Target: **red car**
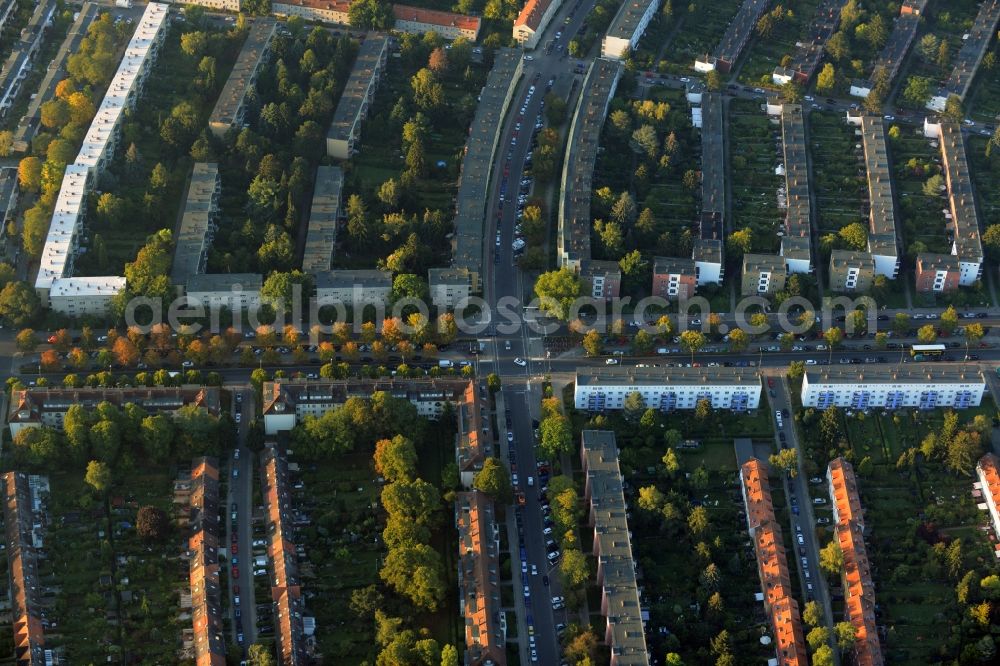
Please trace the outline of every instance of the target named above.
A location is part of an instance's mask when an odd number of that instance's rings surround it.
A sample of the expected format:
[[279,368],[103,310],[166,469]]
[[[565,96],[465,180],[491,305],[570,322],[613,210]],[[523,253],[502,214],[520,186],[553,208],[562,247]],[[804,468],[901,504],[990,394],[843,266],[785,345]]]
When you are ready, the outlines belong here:
[[46,341],[50,344],[55,344],[57,340],[57,336],[55,335],[51,335]]
[[238,541],[234,540],[231,545],[231,546],[230,550],[232,554],[236,554],[238,551]]
[[769,377],[767,380],[768,387],[773,387],[774,383],[773,378]]
[[233,580],[234,579],[239,579],[239,570],[237,566],[233,566],[231,572]]

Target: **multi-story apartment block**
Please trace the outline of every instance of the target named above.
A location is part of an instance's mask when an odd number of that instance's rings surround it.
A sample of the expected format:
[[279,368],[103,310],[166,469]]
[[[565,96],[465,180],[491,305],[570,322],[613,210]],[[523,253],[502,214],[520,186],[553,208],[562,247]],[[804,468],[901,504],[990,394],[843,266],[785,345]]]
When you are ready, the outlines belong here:
[[688,299],[694,295],[697,285],[697,271],[694,259],[688,259],[668,257],[654,257],[652,279],[652,295],[672,301]]
[[35,284],[35,289],[43,303],[57,311],[76,316],[87,314],[104,314],[115,296],[125,289],[125,279],[113,276],[89,278],[84,283],[73,281],[74,259],[79,247],[87,196],[117,148],[122,120],[126,112],[135,108],[147,78],[168,30],[167,5],[151,1],[146,7],[114,76],[84,138],[75,162],[66,168],[43,249]]
[[305,20],[338,25],[350,25],[349,12],[350,0],[288,0],[284,2],[272,2],[272,13],[284,17],[299,16]]
[[[6,557],[9,569],[10,616],[13,627],[13,655],[18,666],[47,666],[57,661],[50,650],[46,650],[43,622],[44,609],[42,596],[45,588],[40,581],[37,568],[38,556],[37,548],[41,546],[40,521],[36,518],[33,506],[33,494],[32,479],[25,473],[13,471],[3,474],[4,502],[3,510],[5,531]],[[36,521],[39,526],[36,532]],[[42,482],[47,486],[47,480]]]
[[588,507],[588,523],[593,529],[593,554],[597,561],[597,583],[601,590],[601,612],[606,619],[604,642],[610,648],[610,666],[646,666],[650,663],[642,619],[641,603],[636,577],[636,564],[631,546],[627,515],[628,509],[624,496],[623,479],[619,466],[619,453],[613,431],[583,430],[581,440],[582,471],[585,476],[584,500]]
[[740,481],[747,517],[749,533],[753,541],[764,604],[775,636],[776,663],[782,666],[807,666],[807,653],[798,605],[793,595],[781,528],[775,517],[768,476],[770,468],[757,458],[752,458],[741,466]]
[[581,280],[586,287],[585,292],[589,294],[592,298],[608,300],[619,296],[622,275],[619,262],[591,259],[581,262],[579,273]]
[[711,55],[705,55],[695,61],[694,70],[701,72],[716,70],[725,73],[730,72],[749,40],[760,18],[770,5],[772,0],[744,0],[736,15],[730,23],[719,44]]
[[829,282],[831,290],[841,292],[864,292],[869,290],[873,283],[876,272],[874,260],[871,253],[855,251],[833,250],[831,254],[829,270]]
[[263,283],[262,274],[240,273],[222,273],[193,275],[187,279],[185,291],[189,303],[208,309],[218,309],[225,308],[233,312],[259,307],[261,303],[260,293]]
[[640,393],[647,407],[664,411],[694,409],[702,398],[709,400],[713,408],[737,411],[756,409],[760,401],[761,387],[759,375],[755,372],[737,368],[638,368],[618,366],[577,369],[574,399],[576,409],[591,411],[621,410],[629,394]]
[[955,59],[953,71],[942,87],[927,103],[927,108],[936,111],[943,111],[950,96],[957,96],[960,100],[964,100],[971,86],[979,67],[983,60],[1000,22],[1000,0],[984,0],[969,32],[963,36],[962,46]]
[[[489,198],[490,170],[503,126],[502,122],[521,77],[523,63],[521,53],[513,49],[502,48],[497,51],[485,86],[481,92],[466,144],[456,199],[455,230],[452,240],[452,269],[466,272],[469,293],[479,292],[484,255],[487,250],[484,235],[487,227],[485,206]],[[430,282],[435,283],[435,274],[432,268],[429,277]],[[444,276],[437,274],[438,280]]]
[[175,242],[175,251],[171,274],[171,283],[183,288],[190,276],[204,273],[207,265],[208,252],[214,235],[218,213],[218,203],[221,190],[221,180],[217,164],[198,162],[193,165],[179,229]]
[[913,363],[899,368],[865,366],[861,368],[829,366],[807,370],[803,379],[801,398],[803,406],[824,409],[831,406],[861,410],[876,408],[891,410],[905,408],[931,409],[942,407],[961,409],[980,405],[986,386],[982,372],[974,366]]
[[630,52],[634,51],[647,26],[652,19],[659,7],[659,0],[625,0],[612,21],[602,40],[602,50],[601,54],[602,58],[624,59]]
[[772,80],[777,85],[784,85],[790,82],[806,85],[815,73],[823,56],[826,43],[839,27],[841,11],[847,0],[822,0],[808,29],[807,38],[797,42],[797,49],[788,65],[776,67],[772,74]]
[[217,11],[240,12],[242,8],[242,0],[167,0],[174,4],[188,4],[200,6],[213,11]]
[[[991,522],[995,535],[1000,540],[1000,459],[994,453],[986,453],[978,462],[976,469],[978,485],[990,516]],[[1000,543],[994,546],[995,557],[1000,558]]]
[[811,206],[809,170],[805,134],[805,123],[801,104],[783,104],[780,111],[787,205],[784,234],[782,238],[780,252],[789,273],[809,273],[812,268],[811,230]]
[[[924,134],[939,140],[948,195],[950,219],[946,227],[950,233],[952,242],[951,254],[959,258],[960,272],[959,285],[970,286],[981,278],[984,257],[980,234],[980,224],[976,208],[970,168],[968,162],[961,125],[953,120],[940,119],[934,120],[927,118],[924,124]],[[995,0],[996,4],[1000,5],[1000,0]]]
[[[351,397],[368,397],[377,392],[384,392],[398,398],[405,398],[415,406],[419,417],[437,419],[448,402],[455,408],[461,404],[479,403],[478,390],[469,391],[470,384],[476,384],[466,379],[450,378],[412,380],[364,380],[360,379],[319,381],[288,380],[265,382],[263,392],[263,408],[265,435],[275,435],[283,431],[291,431],[300,420],[307,416],[319,417],[329,411],[341,406]],[[471,436],[465,428],[466,436]]]
[[326,139],[326,152],[329,157],[345,160],[355,153],[360,136],[363,121],[373,100],[386,65],[389,51],[389,40],[388,36],[371,33],[367,36],[359,50],[351,73],[334,114]]
[[771,295],[784,289],[787,277],[785,262],[781,256],[777,255],[751,254],[744,254],[742,273],[741,292],[742,296],[764,296]]
[[437,308],[444,310],[450,310],[455,308],[470,297],[473,292],[473,276],[466,268],[437,268],[428,270],[428,282],[431,301]]
[[92,411],[99,403],[108,402],[118,407],[128,404],[136,404],[148,412],[172,414],[182,407],[189,405],[196,405],[205,408],[211,415],[218,416],[220,407],[219,389],[214,387],[185,386],[183,387],[87,388],[76,389],[35,387],[13,391],[7,415],[7,421],[12,437],[25,428],[45,426],[61,430],[65,415],[71,406],[78,404]]
[[473,666],[506,666],[506,633],[501,600],[499,556],[500,552],[499,529],[494,510],[494,502],[482,492],[476,490],[455,494],[455,522],[459,539],[458,569],[459,599],[465,626],[466,664]]
[[[85,38],[88,28],[98,14],[98,7],[94,3],[85,2],[78,13],[55,57],[49,65],[36,94],[30,100],[25,114],[18,123],[14,131],[12,149],[19,152],[27,152],[41,122],[41,106],[54,97],[56,85],[67,76],[66,63],[70,55],[77,52],[81,41]],[[0,8],[0,30],[6,21],[10,11],[17,3],[12,0]]]
[[338,225],[340,216],[342,191],[344,179],[342,170],[335,166],[318,166],[317,171],[302,262],[303,272],[314,274],[330,270],[336,245]]
[[286,452],[274,443],[267,445],[262,456],[262,490],[266,519],[266,533],[268,537],[268,558],[271,565],[271,597],[274,610],[277,661],[284,666],[304,666],[309,663],[304,626],[304,614],[305,608],[294,536],[292,512],[293,504],[291,494],[292,490]]
[[553,16],[561,5],[561,0],[528,0],[525,4],[514,23],[512,32],[513,39],[525,49],[532,49],[536,47],[539,39]]
[[432,32],[448,40],[453,40],[461,37],[473,42],[477,41],[481,27],[481,21],[479,17],[444,11],[433,10],[398,4],[393,4],[392,9],[395,20],[394,29],[399,32],[421,34]]
[[238,130],[243,127],[248,94],[255,85],[260,73],[269,61],[271,50],[271,43],[277,32],[277,21],[272,18],[258,18],[253,23],[235,64],[210,116],[208,124],[210,131],[217,137],[222,138],[231,130]]
[[697,285],[715,284],[721,282],[724,273],[723,256],[723,245],[725,230],[725,213],[727,208],[725,176],[726,153],[724,141],[725,133],[725,119],[721,95],[714,93],[701,93],[702,186],[701,214],[699,224],[699,236],[693,248],[692,258],[695,263]]
[[321,304],[325,302],[340,302],[350,307],[361,308],[367,305],[386,306],[390,299],[393,279],[391,272],[372,269],[361,269],[357,270],[338,270],[321,272],[314,275],[317,302]]
[[32,71],[35,57],[39,51],[50,26],[56,9],[56,2],[52,0],[44,0],[36,4],[31,18],[20,34],[20,39],[15,43],[11,52],[0,71],[0,117],[4,117],[13,105],[20,93],[22,84]]
[[958,289],[961,277],[961,269],[959,258],[954,255],[931,253],[924,252],[917,255],[915,267],[916,273],[915,279],[917,292],[950,292]]
[[860,127],[866,171],[869,201],[869,228],[868,251],[871,255],[875,266],[875,273],[893,279],[898,275],[900,259],[892,181],[887,150],[883,119],[879,116],[847,112],[847,122]]
[[580,100],[571,122],[562,173],[558,217],[557,247],[559,266],[579,271],[582,262],[591,258],[590,236],[592,223],[590,213],[591,195],[593,172],[599,147],[600,135],[608,109],[623,69],[621,62],[598,57],[591,65],[582,86]]
[[874,66],[870,78],[853,81],[850,88],[850,94],[857,97],[867,97],[876,86],[882,86],[884,94],[888,94],[912,45],[928,0],[912,0],[900,6],[900,14],[895,20],[893,29]]
[[192,463],[190,500],[189,537],[188,542],[193,648],[194,663],[198,666],[226,666],[226,640],[222,612],[222,592],[219,575],[220,571],[219,554],[220,549],[219,498],[219,468],[217,459],[209,457],[195,458]]
[[870,565],[863,537],[864,526],[860,498],[852,466],[841,457],[830,462],[827,472],[831,500],[834,504],[834,513],[836,520],[835,535],[843,553],[844,563],[843,579],[845,616],[855,629],[855,642],[853,651],[854,663],[860,666],[883,666],[884,662],[879,642],[875,616],[876,603]]

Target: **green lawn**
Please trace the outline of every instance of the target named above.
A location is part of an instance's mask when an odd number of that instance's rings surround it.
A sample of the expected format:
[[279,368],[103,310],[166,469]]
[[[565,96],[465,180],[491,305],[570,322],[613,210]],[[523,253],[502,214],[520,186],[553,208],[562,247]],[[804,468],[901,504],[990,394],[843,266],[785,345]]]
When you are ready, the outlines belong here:
[[697,10],[693,13],[688,13],[686,4],[675,4],[675,15],[684,19],[684,25],[664,51],[663,60],[667,63],[666,70],[689,73],[696,58],[714,51],[731,21],[742,4],[742,0],[718,0],[714,2],[691,4]]
[[174,663],[180,645],[179,592],[188,585],[187,563],[181,558],[180,537],[174,534],[161,544],[146,544],[139,541],[134,528],[138,507],[149,504],[170,511],[171,478],[168,470],[135,469],[121,478],[110,494],[112,505],[109,513],[83,484],[83,473],[51,473],[50,522],[38,575],[57,589],[52,615],[60,631],[46,633],[51,646],[61,646],[72,663],[103,663],[111,655],[124,653],[126,660],[140,659],[158,663]]
[[776,152],[780,144],[779,129],[760,108],[759,102],[747,100],[731,100],[729,106],[729,121],[730,153],[732,157],[730,172],[732,195],[732,229],[737,230],[748,228],[752,230],[752,251],[776,254],[781,240],[776,234],[784,223],[784,213],[778,208],[777,190],[784,185],[784,178],[775,174],[775,169],[780,160]]
[[795,53],[797,41],[803,38],[814,17],[815,12],[819,4],[819,0],[802,0],[795,5],[792,17],[781,22],[772,35],[764,40],[755,34],[747,50],[748,56],[739,73],[739,82],[756,85],[763,84],[772,85],[771,75],[775,67],[780,64],[784,55],[791,55]]
[[846,123],[842,114],[821,113],[813,111],[809,114],[808,125],[811,156],[814,176],[812,185],[816,203],[817,223],[820,235],[835,233],[850,223],[860,222],[867,227],[867,219],[864,212],[867,201],[867,190],[862,153],[860,147],[860,137],[855,137],[855,127]]

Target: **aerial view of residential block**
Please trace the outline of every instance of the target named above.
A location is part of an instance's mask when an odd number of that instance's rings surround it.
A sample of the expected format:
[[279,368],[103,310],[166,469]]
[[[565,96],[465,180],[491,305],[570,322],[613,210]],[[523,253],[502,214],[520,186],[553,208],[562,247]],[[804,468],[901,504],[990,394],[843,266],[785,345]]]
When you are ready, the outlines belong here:
[[204,666],[787,666],[974,665],[1000,662],[1000,146],[1000,0],[535,0],[443,2],[439,0],[0,0],[0,470],[5,494],[0,662],[27,666],[169,664]]

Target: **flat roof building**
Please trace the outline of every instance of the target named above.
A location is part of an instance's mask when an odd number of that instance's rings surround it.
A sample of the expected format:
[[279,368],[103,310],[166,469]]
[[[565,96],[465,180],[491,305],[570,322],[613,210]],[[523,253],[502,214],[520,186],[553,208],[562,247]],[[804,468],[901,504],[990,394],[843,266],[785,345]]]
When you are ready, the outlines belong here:
[[736,368],[668,368],[641,368],[622,366],[608,366],[582,369],[577,369],[574,396],[575,409],[598,412],[623,409],[625,400],[630,393],[639,393],[647,407],[665,412],[695,408],[699,400],[710,399],[713,408],[737,411],[756,409],[760,402],[761,387],[760,378],[756,371]]
[[590,236],[592,224],[590,210],[593,174],[599,148],[600,136],[611,100],[614,94],[623,69],[621,61],[598,58],[592,62],[582,86],[579,103],[571,121],[561,179],[558,220],[558,258],[559,266],[579,270],[581,262],[591,258]]
[[615,261],[590,259],[581,262],[579,273],[580,278],[586,289],[585,294],[587,292],[591,298],[608,300],[619,296],[622,277],[620,264]]
[[339,270],[325,271],[314,274],[317,302],[321,304],[326,301],[338,301],[353,307],[362,307],[369,304],[385,306],[389,303],[393,280],[392,272],[373,269],[360,269],[356,270]]
[[25,28],[21,30],[20,39],[15,43],[11,52],[0,71],[0,117],[5,116],[16,100],[21,90],[21,85],[33,69],[34,59],[38,52],[50,25],[56,8],[56,0],[43,0],[36,4],[32,16]]
[[388,58],[389,48],[389,37],[369,32],[361,45],[352,70],[334,114],[326,139],[326,152],[329,157],[345,160],[356,152],[357,143],[360,139],[362,123],[373,100]]
[[[468,290],[475,293],[481,291],[481,274],[487,248],[485,244],[486,204],[489,197],[490,173],[503,125],[503,120],[521,76],[523,64],[521,52],[512,49],[504,48],[497,50],[470,127],[461,168],[456,198],[455,231],[452,240],[452,269],[462,271],[468,276]],[[433,270],[429,280],[434,283]]]
[[[25,114],[18,123],[14,131],[12,148],[19,152],[27,152],[41,122],[41,105],[54,98],[56,85],[67,76],[66,63],[70,55],[77,52],[82,41],[86,36],[88,28],[98,14],[98,6],[91,2],[84,2],[54,58],[49,65],[36,94],[30,100]],[[0,29],[12,9],[17,3],[11,0],[0,11]]]
[[659,7],[659,0],[625,0],[614,17],[603,38],[601,56],[605,58],[622,59],[635,50],[640,39]]
[[344,178],[340,167],[332,166],[319,166],[317,170],[302,264],[303,271],[312,274],[330,270],[335,249]]
[[544,31],[552,17],[561,5],[561,0],[527,0],[514,22],[512,32],[513,39],[524,48],[529,49],[535,48],[541,35]]
[[395,20],[394,29],[399,32],[421,34],[432,32],[447,40],[452,40],[462,37],[474,43],[478,38],[481,27],[481,19],[475,16],[397,4],[392,4],[392,10]]
[[840,23],[841,11],[847,0],[822,0],[807,31],[807,37],[797,42],[797,48],[789,65],[776,67],[772,75],[773,82],[778,85],[794,82],[805,86],[815,73],[824,54],[826,43],[836,31]]
[[702,144],[702,184],[701,188],[702,200],[702,211],[700,229],[700,238],[704,240],[724,240],[725,212],[727,208],[725,174],[726,157],[724,142],[724,130],[725,120],[721,94],[704,92],[701,96],[702,120],[701,138]]
[[263,278],[262,274],[242,273],[223,273],[221,274],[206,274],[192,275],[187,279],[185,292],[189,302],[197,303],[206,308],[226,308],[233,312],[259,306]]
[[241,128],[244,122],[247,95],[256,82],[261,70],[268,62],[271,50],[271,43],[277,31],[277,20],[267,17],[254,19],[238,57],[209,118],[208,125],[211,132],[218,138],[224,137],[229,130]]
[[712,55],[707,55],[695,61],[695,71],[705,72],[716,70],[725,73],[730,72],[751,37],[760,18],[770,5],[772,0],[744,0],[737,13],[729,24],[721,40]]
[[950,96],[954,95],[964,101],[970,89],[978,69],[983,60],[1000,22],[1000,0],[984,0],[970,30],[963,38],[962,46],[954,62],[954,68],[942,88],[927,102],[927,108],[936,111],[943,111]]
[[507,663],[506,652],[506,623],[501,620],[504,614],[501,597],[499,557],[500,553],[499,530],[495,515],[493,500],[483,492],[475,491],[457,493],[455,499],[455,523],[459,540],[458,563],[459,600],[465,627],[465,664],[472,666],[503,666]]
[[189,276],[205,273],[208,255],[215,229],[215,223],[218,212],[218,201],[221,190],[221,181],[217,163],[198,162],[193,165],[178,233],[176,237],[174,258],[171,273],[171,284],[184,286]]
[[901,366],[827,366],[820,369],[808,369],[804,375],[801,392],[802,406],[823,409],[833,406],[860,411],[875,408],[890,410],[909,408],[927,410],[943,407],[961,409],[980,405],[986,386],[982,371],[977,366],[927,363],[911,363]]
[[588,506],[588,523],[594,529],[592,553],[597,560],[597,584],[601,589],[601,612],[607,620],[604,641],[611,653],[610,666],[646,666],[650,663],[643,625],[641,603],[636,576],[637,563],[632,552],[622,474],[619,465],[619,454],[614,432],[601,430],[583,430],[581,437],[581,451],[582,471],[585,476],[584,499]]
[[[60,282],[73,276],[73,261],[78,250],[88,193],[117,147],[120,124],[126,110],[134,109],[167,31],[167,5],[151,1],[146,7],[114,76],[84,138],[75,163],[66,167],[40,260],[35,287],[42,302],[55,310],[76,316],[83,314],[99,314],[106,311],[113,297],[125,288],[124,278],[113,277],[89,278],[94,283]],[[52,291],[59,295],[55,302],[50,297]]]

